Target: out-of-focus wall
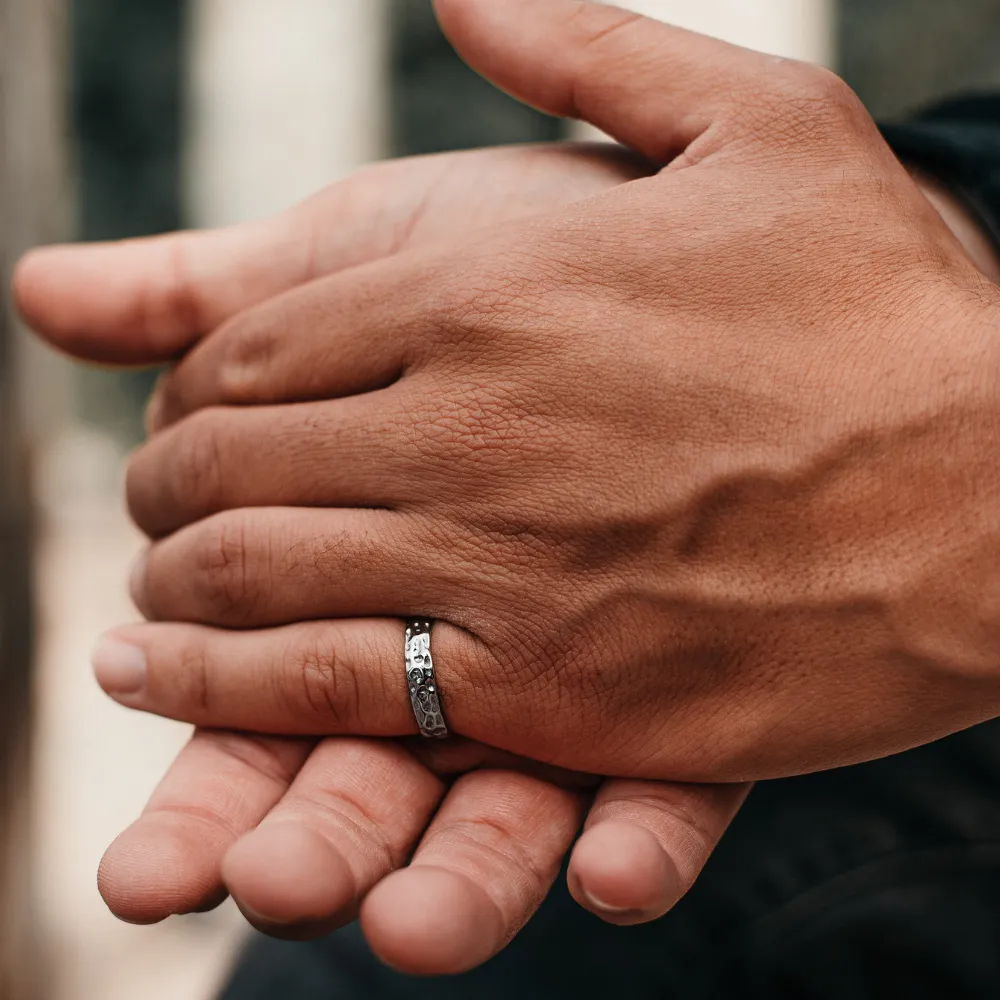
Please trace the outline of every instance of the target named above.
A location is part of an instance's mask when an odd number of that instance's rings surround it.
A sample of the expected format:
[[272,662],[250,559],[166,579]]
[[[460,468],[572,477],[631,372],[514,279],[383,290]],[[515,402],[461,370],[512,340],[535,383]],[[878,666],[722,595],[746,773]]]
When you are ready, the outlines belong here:
[[379,0],[191,0],[188,154],[185,175],[189,220],[199,225],[224,225],[275,212],[308,195],[362,163],[379,158],[385,152],[385,5]]
[[896,118],[922,105],[962,91],[990,89],[1000,91],[1000,0],[839,0],[839,69],[878,118]]
[[112,239],[174,229],[180,225],[178,157],[181,125],[181,68],[187,0],[72,0],[70,5],[72,57],[70,98],[78,179],[77,234],[88,240]]
[[[182,125],[182,75],[188,0],[71,0],[70,7],[70,79],[69,104],[76,183],[74,238],[86,241],[119,239],[176,229],[182,224],[179,169]],[[152,381],[151,376],[74,368],[70,413],[88,424],[112,431],[124,443],[136,443],[141,433],[141,410]]]
[[[4,78],[3,95],[4,134],[2,151],[7,194],[0,216],[0,237],[10,266],[19,253],[38,243],[64,238],[68,232],[74,194],[69,179],[67,120],[64,97],[67,72],[67,0],[0,0],[4,20],[0,25],[0,73]],[[17,376],[15,390],[23,431],[34,445],[49,439],[75,409],[75,385],[68,365],[19,331],[15,341]]]
[[[31,445],[43,439],[51,416],[63,412],[57,389],[66,387],[60,369],[22,337],[5,292],[15,258],[28,245],[60,234],[64,202],[62,125],[63,11],[62,0],[0,0],[0,556],[0,862],[0,996],[5,1000],[26,1000],[39,996],[45,984],[44,947],[35,922],[31,884],[28,770],[33,701],[32,661],[34,614],[31,572],[33,529],[30,478]],[[46,387],[55,390],[57,399],[33,396]]]
[[834,0],[711,0],[618,0],[618,6],[626,7],[670,23],[762,51],[827,64],[833,60]]
[[388,113],[390,125],[390,151],[395,157],[511,143],[555,141],[567,135],[566,123],[540,113],[501,92],[468,67],[455,52],[436,23],[431,0],[389,0],[387,13],[390,42]]

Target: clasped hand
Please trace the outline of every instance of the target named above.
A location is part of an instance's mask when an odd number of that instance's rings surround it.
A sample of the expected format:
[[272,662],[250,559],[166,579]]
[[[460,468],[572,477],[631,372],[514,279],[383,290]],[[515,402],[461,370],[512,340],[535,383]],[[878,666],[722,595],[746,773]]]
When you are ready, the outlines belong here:
[[[248,765],[266,776],[229,825],[181,894],[187,907],[212,901],[224,882],[260,926],[325,929],[367,896],[366,930],[382,956],[411,971],[454,971],[483,960],[508,941],[543,896],[576,832],[594,775],[608,776],[575,861],[575,893],[604,916],[626,922],[658,915],[688,886],[745,793],[744,782],[867,760],[937,738],[998,712],[996,290],[980,276],[844,84],[824,71],[751,53],[589,3],[447,0],[438,9],[460,52],[502,86],[547,111],[590,120],[662,170],[618,154],[542,151],[423,162],[424,215],[345,239],[340,210],[318,202],[269,229],[91,252],[51,251],[25,264],[18,283],[26,313],[52,339],[84,355],[146,361],[187,351],[160,386],[149,415],[153,435],[129,469],[129,509],[153,542],[132,578],[135,601],[152,624],[117,631],[105,685],[125,704],[203,726],[197,768]],[[396,742],[416,731],[402,668],[402,618],[433,617],[435,662],[457,748]],[[178,837],[192,764],[182,761],[153,806],[158,838]],[[134,917],[163,915],[148,898],[132,913],[134,841],[111,860],[105,891]],[[456,218],[429,223],[444,169],[477,179]],[[493,166],[536,195],[485,210]],[[188,273],[166,291],[148,279],[170,254]],[[426,881],[400,872],[367,894],[424,836],[414,858]],[[296,258],[303,211],[310,216],[319,256]],[[351,808],[308,811],[326,781]],[[126,266],[104,290],[87,287],[86,275],[119,262]],[[382,740],[254,740],[217,731]],[[447,910],[457,928],[449,945],[424,926]],[[264,855],[287,857],[293,871],[261,876]],[[486,765],[455,783],[434,820],[447,775]],[[397,175],[370,174],[369,190],[398,189]],[[58,310],[55,282],[77,292],[74,307]],[[241,844],[232,845],[271,808],[278,814]],[[142,337],[124,339],[138,314]],[[562,175],[581,186],[553,191]]]

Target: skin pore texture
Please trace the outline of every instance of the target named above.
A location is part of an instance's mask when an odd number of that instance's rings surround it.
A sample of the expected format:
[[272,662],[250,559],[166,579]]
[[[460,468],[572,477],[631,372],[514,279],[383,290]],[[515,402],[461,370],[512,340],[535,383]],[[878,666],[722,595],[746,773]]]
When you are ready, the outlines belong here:
[[[19,303],[37,330],[76,355],[122,363],[183,357],[162,384],[149,417],[153,436],[129,471],[129,506],[153,544],[135,571],[132,591],[151,624],[116,630],[96,657],[103,684],[121,702],[203,727],[138,822],[108,854],[101,885],[115,911],[142,921],[213,903],[229,889],[256,925],[293,936],[320,933],[357,912],[377,953],[408,972],[460,971],[495,954],[539,905],[590,806],[569,874],[575,896],[607,919],[628,923],[659,916],[692,882],[753,780],[837,766],[905,749],[996,715],[1000,700],[996,392],[997,265],[954,200],[932,189],[943,220],[888,150],[857,98],[834,76],[571,0],[447,0],[438,12],[461,53],[500,85],[544,110],[588,119],[665,169],[654,174],[636,158],[566,150],[426,161],[326,195],[273,224],[166,242],[36,254],[18,272]],[[414,723],[400,675],[403,616],[435,617],[434,652],[451,726],[466,742],[439,750],[410,742]],[[534,196],[498,200],[484,178],[491,168]],[[474,196],[452,215],[434,208],[463,189]],[[367,203],[396,224],[360,226]],[[388,190],[406,206],[395,214],[384,205]]]

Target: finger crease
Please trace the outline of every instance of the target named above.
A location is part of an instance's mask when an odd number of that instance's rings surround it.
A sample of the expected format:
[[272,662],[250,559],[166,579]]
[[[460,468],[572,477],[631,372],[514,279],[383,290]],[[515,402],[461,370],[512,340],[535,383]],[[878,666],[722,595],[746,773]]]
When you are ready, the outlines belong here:
[[269,746],[271,739],[244,734],[219,732],[213,734],[213,743],[227,756],[248,768],[256,774],[271,782],[286,786],[294,772],[280,762]]
[[551,870],[541,865],[527,852],[517,846],[517,842],[512,832],[499,822],[486,817],[473,820],[460,820],[449,823],[446,830],[464,840],[483,852],[515,866],[519,871],[524,872],[539,886],[546,884],[551,878]]

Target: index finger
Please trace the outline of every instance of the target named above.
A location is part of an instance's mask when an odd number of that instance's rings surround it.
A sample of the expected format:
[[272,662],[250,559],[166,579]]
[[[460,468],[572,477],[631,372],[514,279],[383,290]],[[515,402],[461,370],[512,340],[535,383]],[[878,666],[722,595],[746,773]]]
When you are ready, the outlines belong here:
[[352,176],[277,216],[227,228],[97,244],[43,247],[29,252],[16,268],[13,284],[15,301],[30,326],[60,349],[85,360],[124,365],[147,365],[173,360],[224,321],[250,307],[321,276],[354,267],[393,253],[424,193],[447,166],[447,158],[428,157],[383,165]]
[[44,247],[29,252],[18,265],[13,280],[13,296],[26,322],[39,334],[72,356],[105,364],[146,365],[173,360],[221,322],[250,305],[310,279],[312,274],[305,250],[304,221],[289,213],[271,220],[223,230],[185,233],[112,243]]

